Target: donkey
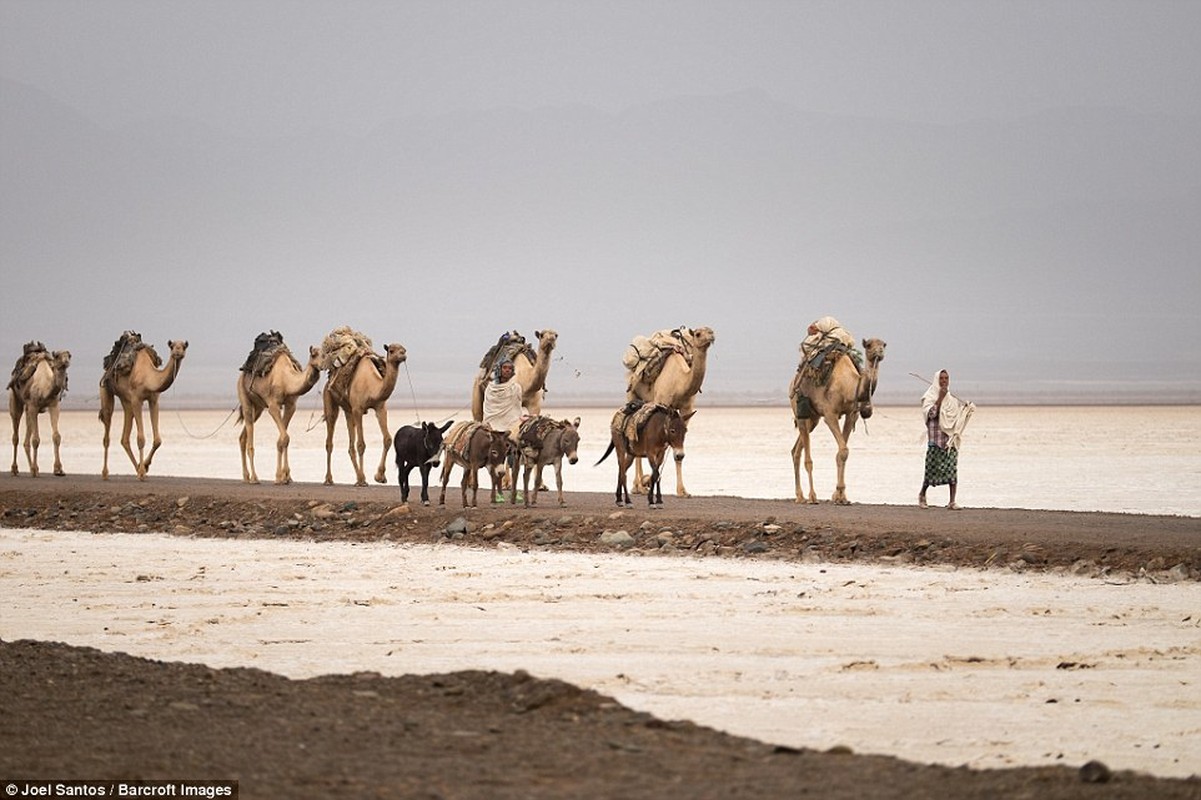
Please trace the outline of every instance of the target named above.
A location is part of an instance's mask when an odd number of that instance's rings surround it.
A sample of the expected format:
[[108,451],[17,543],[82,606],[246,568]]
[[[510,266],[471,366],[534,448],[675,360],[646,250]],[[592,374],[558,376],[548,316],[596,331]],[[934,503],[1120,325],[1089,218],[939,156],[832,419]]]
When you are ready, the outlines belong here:
[[432,468],[439,466],[439,455],[442,449],[443,435],[453,422],[448,422],[441,426],[424,422],[418,427],[404,425],[394,434],[394,447],[395,459],[398,469],[401,503],[407,503],[410,492],[409,474],[414,467],[418,467],[421,478],[421,503],[426,506],[430,505],[428,493],[429,475]]
[[682,461],[685,455],[684,444],[688,420],[694,415],[695,410],[683,416],[678,409],[656,404],[641,406],[630,404],[616,412],[611,423],[611,441],[609,447],[595,465],[600,465],[616,448],[618,460],[618,476],[616,492],[616,505],[631,506],[626,476],[628,468],[640,457],[646,457],[651,468],[650,482],[647,488],[648,502],[651,508],[662,507],[661,468],[667,446],[671,447],[676,461]]
[[[565,455],[570,464],[576,464],[578,460],[579,429],[580,419],[556,421],[547,416],[538,416],[526,420],[514,427],[510,435],[517,452],[517,459],[512,484],[510,502],[516,503],[516,477],[523,464],[523,489],[525,507],[536,506],[539,488],[545,488],[542,479],[544,466],[553,464],[557,483],[559,506],[566,506],[563,491],[562,462]],[[533,493],[529,488],[532,468],[535,472]]]
[[444,505],[447,486],[452,466],[458,465],[463,468],[464,473],[461,485],[464,509],[468,507],[467,490],[470,485],[472,492],[470,507],[476,507],[479,484],[478,471],[482,466],[487,469],[492,481],[492,502],[496,502],[498,496],[501,476],[512,445],[506,433],[502,431],[495,431],[485,424],[468,421],[462,421],[454,425],[445,437],[439,505]]

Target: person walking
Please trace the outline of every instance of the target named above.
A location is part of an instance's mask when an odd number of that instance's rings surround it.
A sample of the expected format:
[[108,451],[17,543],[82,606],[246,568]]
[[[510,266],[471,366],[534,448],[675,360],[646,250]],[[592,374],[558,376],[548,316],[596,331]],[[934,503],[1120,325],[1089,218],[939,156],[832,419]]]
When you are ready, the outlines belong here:
[[974,409],[974,404],[963,402],[949,392],[949,372],[943,368],[936,373],[936,378],[921,400],[927,431],[927,448],[925,460],[924,478],[918,500],[919,507],[927,509],[927,489],[932,486],[949,485],[949,496],[948,509],[957,510],[961,507],[956,503],[958,452],[963,430]]
[[[523,406],[523,387],[514,379],[515,367],[511,359],[504,357],[495,366],[494,380],[485,387],[483,402],[483,422],[494,430],[509,433],[516,424],[529,414]],[[516,480],[515,467],[515,453],[510,453],[508,464],[511,480]],[[493,502],[504,502],[503,497]]]

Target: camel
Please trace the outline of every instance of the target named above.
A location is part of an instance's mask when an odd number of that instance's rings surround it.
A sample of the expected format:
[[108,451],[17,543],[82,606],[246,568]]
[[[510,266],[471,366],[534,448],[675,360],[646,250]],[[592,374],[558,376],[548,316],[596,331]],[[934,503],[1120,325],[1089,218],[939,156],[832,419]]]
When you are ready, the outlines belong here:
[[[694,413],[695,397],[701,390],[706,371],[708,350],[715,340],[714,331],[706,326],[690,330],[686,328],[681,329],[683,343],[690,352],[691,361],[679,352],[672,353],[666,358],[660,371],[651,384],[641,380],[634,380],[632,373],[628,375],[629,383],[627,401],[640,400],[673,408],[690,417]],[[682,457],[675,459],[677,483],[676,492],[677,497],[689,497],[682,478]],[[641,459],[635,459],[635,491],[641,493],[644,481]]]
[[60,457],[59,402],[67,387],[66,373],[72,355],[67,350],[48,352],[41,345],[30,342],[9,384],[9,408],[13,430],[12,438],[13,448],[12,475],[19,475],[17,458],[20,424],[23,414],[25,418],[24,449],[31,476],[38,477],[39,471],[37,456],[40,440],[38,414],[48,412],[51,425],[54,454],[53,475],[65,476]]
[[[106,371],[100,382],[100,405],[99,418],[104,428],[103,442],[104,454],[102,479],[108,479],[108,450],[110,442],[110,432],[115,398],[119,398],[123,407],[124,419],[121,443],[135,469],[139,480],[145,480],[154,455],[162,444],[159,429],[159,395],[171,387],[177,376],[188,345],[186,340],[168,340],[170,354],[166,364],[158,369],[159,357],[150,346],[142,346],[134,348],[132,364],[128,371],[119,371],[106,364]],[[142,412],[143,402],[148,406],[152,432],[152,447],[144,456],[145,440]],[[131,428],[136,421],[138,456],[134,456],[130,443]]]
[[298,398],[310,391],[320,378],[320,350],[316,347],[309,347],[309,362],[302,368],[286,347],[278,347],[266,373],[240,372],[236,389],[239,402],[239,420],[244,426],[239,438],[244,483],[259,484],[254,462],[254,426],[264,410],[270,415],[278,429],[275,484],[283,485],[292,483],[288,453],[290,439],[287,428],[295,412]]
[[[551,360],[551,355],[556,345],[558,333],[548,329],[534,332],[539,344],[533,361],[526,352],[519,353],[514,359],[514,380],[523,388],[523,405],[531,416],[537,416],[541,414],[542,401]],[[484,388],[491,375],[485,370],[481,370],[474,380],[472,390],[472,407],[473,419],[478,422],[483,420],[483,406]]]
[[[407,354],[403,344],[387,344],[384,368],[382,374],[372,357],[361,357],[351,363],[331,371],[323,390],[323,404],[327,433],[326,439],[327,469],[324,485],[333,485],[331,463],[334,431],[338,410],[342,411],[347,425],[349,442],[348,452],[356,474],[356,486],[367,486],[363,457],[366,449],[362,421],[368,409],[374,411],[381,430],[383,445],[380,461],[374,478],[377,483],[386,483],[385,467],[392,438],[388,431],[386,403],[395,388],[400,364],[406,360]],[[338,375],[341,369],[353,370],[347,381]]]
[[[816,385],[809,374],[798,371],[789,390],[798,437],[792,449],[795,485],[795,502],[817,504],[813,481],[810,435],[820,419],[825,421],[837,443],[837,482],[832,501],[838,504],[849,504],[845,488],[845,468],[849,453],[849,438],[859,417],[866,419],[872,415],[872,396],[877,386],[879,365],[883,358],[886,343],[879,338],[863,339],[866,366],[861,372],[846,352],[837,355],[825,384]],[[807,499],[801,490],[800,465],[803,456],[810,490]],[[840,429],[839,423],[840,416],[844,420]],[[809,409],[803,408],[807,398]]]

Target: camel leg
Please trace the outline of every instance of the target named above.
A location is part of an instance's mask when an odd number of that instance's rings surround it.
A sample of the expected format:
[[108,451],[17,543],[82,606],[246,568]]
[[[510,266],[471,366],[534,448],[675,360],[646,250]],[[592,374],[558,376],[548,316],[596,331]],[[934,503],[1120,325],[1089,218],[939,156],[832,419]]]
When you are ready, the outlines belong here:
[[288,429],[296,408],[294,399],[286,402],[282,411],[281,419],[278,423],[281,428],[280,442],[277,446],[280,463],[277,469],[277,483],[286,485],[292,483],[289,455],[290,439]]
[[36,478],[39,474],[37,459],[37,452],[40,445],[40,436],[38,424],[38,412],[36,406],[31,403],[26,405],[24,449],[31,476]]
[[326,440],[325,444],[327,469],[324,481],[324,485],[333,485],[332,468],[331,464],[333,447],[334,429],[337,418],[337,411],[328,392],[323,390],[323,418],[326,423]]
[[124,416],[121,443],[140,480],[144,477],[141,470],[140,457],[145,441],[140,403],[136,410],[136,419],[138,435],[139,456],[135,457],[130,441],[131,434],[135,420],[135,412],[126,401],[122,399]]
[[254,425],[258,414],[256,409],[250,409],[243,405],[242,410],[243,428],[239,436],[239,444],[243,476],[243,482],[250,484],[259,484],[254,464]]
[[278,404],[269,404],[267,411],[277,426],[277,441],[276,446],[277,462],[274,483],[280,485],[290,483],[287,466],[287,453],[290,440],[287,430],[287,422],[284,416],[284,412]]
[[11,469],[11,473],[14,477],[19,474],[18,458],[18,452],[20,441],[20,434],[19,436],[21,418],[24,412],[24,405],[18,401],[14,393],[10,392],[9,401],[9,407],[12,424],[12,444],[13,456]]
[[60,455],[61,441],[61,436],[59,430],[59,422],[60,408],[58,402],[54,400],[48,408],[49,415],[52,431],[52,441],[54,449],[54,465],[53,474],[60,477],[66,474],[63,468]]
[[688,497],[692,496],[685,489],[682,476],[682,464],[685,453],[675,453],[673,449],[673,456],[676,468],[677,484],[676,493],[677,497]]
[[349,445],[348,450],[356,475],[356,486],[367,486],[363,462],[365,451],[365,442],[363,438],[363,420],[364,414],[353,414],[350,409],[346,409],[344,415],[349,434]]
[[385,405],[381,404],[375,411],[377,421],[381,431],[383,443],[381,458],[375,477],[376,482],[382,484],[387,483],[386,474],[386,465],[389,449],[392,443],[392,438],[389,434],[388,427],[387,409]]
[[114,409],[114,399],[112,394],[106,390],[102,381],[100,391],[100,405],[99,416],[103,429],[103,457],[102,480],[107,480],[109,475],[108,462],[108,454],[110,442],[110,433],[112,417]]
[[[801,420],[798,426],[798,437],[792,451],[794,470],[796,502],[814,504],[818,503],[814,485],[812,468],[811,433],[817,421]],[[809,486],[809,493],[807,499],[802,489],[800,475],[800,464],[803,458]]]
[[140,475],[144,479],[148,474],[154,455],[160,447],[162,442],[160,434],[159,423],[159,413],[158,394],[153,394],[148,399],[148,404],[152,438],[150,450],[145,457]]
[[[847,439],[839,425],[837,417],[827,416],[824,419],[835,439],[838,448],[836,457],[837,477],[836,488],[831,501],[838,504],[849,504],[845,490],[845,466],[849,453]],[[852,415],[848,415],[846,420],[850,421]]]

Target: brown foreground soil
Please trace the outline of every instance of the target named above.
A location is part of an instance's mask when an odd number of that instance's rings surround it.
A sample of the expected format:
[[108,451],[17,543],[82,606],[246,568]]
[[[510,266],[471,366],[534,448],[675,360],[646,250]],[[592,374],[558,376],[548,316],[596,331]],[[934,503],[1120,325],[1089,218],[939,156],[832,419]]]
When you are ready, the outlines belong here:
[[[157,662],[58,644],[0,641],[0,778],[238,779],[243,797],[301,798],[360,797],[498,798],[505,797],[896,797],[1201,798],[1201,778],[1170,780],[1079,766],[978,771],[915,764],[884,757],[783,749],[686,723],[656,720],[593,692],[524,675],[477,672],[387,678],[367,673],[296,681],[251,669],[214,670],[204,666]],[[671,554],[714,557],[900,563],[1072,572],[1107,580],[1168,582],[1201,579],[1201,519],[979,508],[956,511],[883,506],[799,506],[790,502],[720,498],[667,498],[666,509],[650,512],[642,502],[616,516],[608,495],[570,493],[567,507],[462,509],[455,491],[448,507],[399,506],[396,487],[248,486],[238,482],[179,478],[19,478],[0,476],[0,526],[91,531],[165,532],[183,536],[446,543],[536,549]]]

